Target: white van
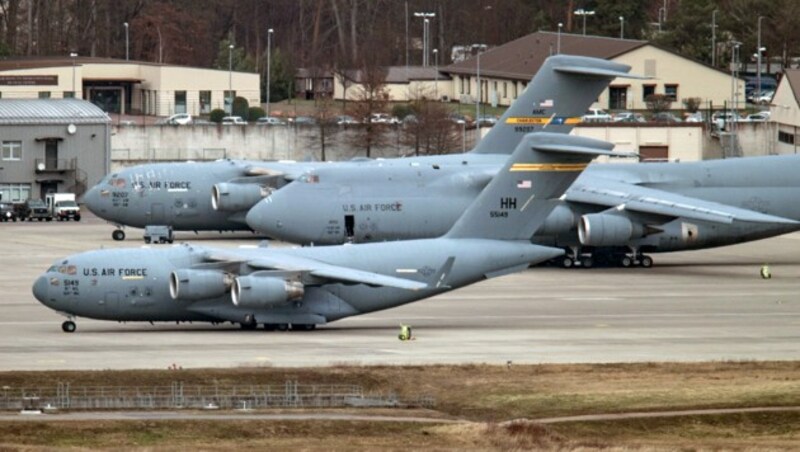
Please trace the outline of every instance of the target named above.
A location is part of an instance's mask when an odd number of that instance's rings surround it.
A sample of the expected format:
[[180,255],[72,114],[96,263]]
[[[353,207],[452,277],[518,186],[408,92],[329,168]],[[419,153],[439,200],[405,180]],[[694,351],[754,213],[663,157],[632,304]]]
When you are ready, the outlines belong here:
[[45,199],[45,203],[51,216],[59,221],[67,221],[71,219],[79,222],[81,218],[81,211],[75,200],[75,194],[71,193],[51,193],[46,195]]

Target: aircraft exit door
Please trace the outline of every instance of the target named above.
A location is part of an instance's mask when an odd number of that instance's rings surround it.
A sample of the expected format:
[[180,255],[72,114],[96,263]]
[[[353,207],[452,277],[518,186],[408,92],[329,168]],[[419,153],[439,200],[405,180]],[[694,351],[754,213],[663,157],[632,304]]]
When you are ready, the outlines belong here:
[[354,225],[355,227],[354,215],[345,215],[345,229],[346,239],[351,240],[354,238]]

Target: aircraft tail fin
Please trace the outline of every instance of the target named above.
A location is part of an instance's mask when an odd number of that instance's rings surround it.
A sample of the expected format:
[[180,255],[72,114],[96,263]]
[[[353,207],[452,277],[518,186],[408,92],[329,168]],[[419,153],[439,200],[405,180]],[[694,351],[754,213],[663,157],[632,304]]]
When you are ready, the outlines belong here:
[[613,144],[600,140],[554,133],[539,132],[525,136],[504,166],[471,204],[446,235],[451,238],[483,238],[501,240],[529,240],[555,207],[559,199],[592,159],[599,155],[613,155]]
[[526,133],[543,131],[568,134],[581,117],[614,78],[643,78],[627,74],[631,67],[597,58],[567,55],[558,55],[547,58],[527,87],[471,152],[478,153],[511,154]]

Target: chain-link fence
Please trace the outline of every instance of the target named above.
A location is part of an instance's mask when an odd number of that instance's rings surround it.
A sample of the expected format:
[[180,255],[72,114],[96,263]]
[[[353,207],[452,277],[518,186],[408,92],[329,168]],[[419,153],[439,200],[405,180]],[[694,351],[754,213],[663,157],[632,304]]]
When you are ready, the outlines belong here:
[[181,382],[174,382],[168,386],[139,387],[119,386],[73,386],[68,383],[58,383],[55,387],[21,388],[3,387],[0,396],[0,410],[71,409],[75,410],[170,409],[242,409],[297,408],[362,407],[412,407],[431,408],[436,404],[431,396],[418,396],[402,400],[393,394],[366,394],[360,385],[334,385],[300,384],[295,381],[288,381],[281,385],[187,385]]

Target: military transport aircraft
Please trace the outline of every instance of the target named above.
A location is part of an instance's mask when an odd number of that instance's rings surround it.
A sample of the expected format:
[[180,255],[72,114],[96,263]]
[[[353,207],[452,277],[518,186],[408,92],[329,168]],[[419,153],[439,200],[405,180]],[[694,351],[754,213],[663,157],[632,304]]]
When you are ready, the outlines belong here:
[[[635,265],[650,267],[654,259],[642,253],[698,249],[740,243],[782,234],[800,229],[800,204],[795,201],[800,191],[800,156],[771,156],[686,163],[593,164],[574,182],[533,239],[534,243],[565,248],[567,252],[558,262],[567,268],[576,265],[591,267],[596,258],[629,267]],[[312,170],[253,207],[246,218],[250,227],[272,238],[302,244],[329,244],[434,237],[446,232],[498,168],[492,164],[460,171],[420,167],[415,169],[387,167],[375,169],[366,174],[356,169],[323,167]]]
[[559,198],[595,155],[609,155],[614,145],[602,141],[560,134],[536,133],[525,136],[504,166],[445,235],[439,238],[410,241],[286,249],[222,249],[183,245],[158,249],[107,249],[86,252],[58,260],[33,283],[33,293],[41,303],[70,317],[61,326],[65,332],[75,332],[74,316],[123,321],[199,321],[240,323],[244,328],[288,329],[308,330],[337,319],[394,307],[458,288],[486,279],[526,269],[529,264],[541,262],[562,254],[564,250],[532,244],[529,239],[543,223]]
[[[250,208],[271,193],[315,168],[350,169],[366,176],[372,168],[401,167],[417,171],[442,171],[452,175],[481,173],[483,165],[493,165],[492,174],[500,168],[525,134],[546,128],[548,132],[568,133],[612,79],[623,77],[638,78],[628,75],[629,66],[589,57],[559,55],[548,58],[523,92],[482,140],[469,153],[367,161],[314,163],[242,161],[223,161],[200,163],[164,163],[140,165],[108,175],[84,196],[85,205],[98,216],[118,226],[111,236],[116,240],[124,240],[125,234],[122,225],[143,228],[149,225],[170,225],[175,230],[250,230],[244,219]],[[484,175],[478,191],[489,181],[491,175]],[[451,216],[449,225],[456,219]]]

